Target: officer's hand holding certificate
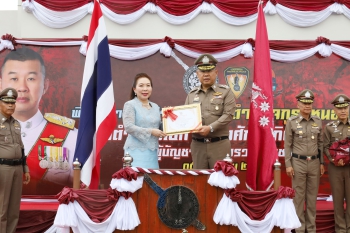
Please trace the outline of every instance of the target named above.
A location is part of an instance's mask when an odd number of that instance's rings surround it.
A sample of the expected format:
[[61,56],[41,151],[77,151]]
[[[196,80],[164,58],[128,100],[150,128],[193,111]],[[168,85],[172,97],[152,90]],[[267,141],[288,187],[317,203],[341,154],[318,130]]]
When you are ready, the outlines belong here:
[[182,134],[186,133],[195,132],[195,129],[202,126],[201,117],[201,113],[200,104],[193,104],[189,105],[184,105],[180,106],[163,108],[162,110],[163,120],[163,130],[167,135]]

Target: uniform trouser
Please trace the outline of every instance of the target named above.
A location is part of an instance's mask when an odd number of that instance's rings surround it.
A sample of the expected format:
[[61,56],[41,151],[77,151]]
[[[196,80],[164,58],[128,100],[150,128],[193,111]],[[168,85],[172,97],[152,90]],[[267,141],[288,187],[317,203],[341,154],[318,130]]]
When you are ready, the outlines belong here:
[[17,224],[19,218],[20,204],[21,196],[22,192],[23,174],[23,168],[21,165],[17,166],[0,165],[0,233],[15,233]]
[[[293,201],[300,223],[301,221],[301,228],[295,229],[297,233],[304,233],[306,229],[308,233],[316,233],[316,226],[315,222],[316,216],[316,204],[319,185],[320,173],[320,163],[319,159],[310,160],[310,161],[294,158],[292,158],[292,166],[294,170],[294,176],[292,180],[293,189],[295,190],[295,198],[294,196]],[[306,202],[306,208],[304,213],[304,202]]]
[[[331,187],[333,200],[334,209],[335,229],[336,233],[350,233],[350,166],[338,167],[330,163],[328,166],[329,179]],[[346,209],[344,214],[344,197],[346,201]]]
[[193,163],[193,168],[196,169],[205,169],[214,168],[215,163],[219,160],[223,160],[226,156],[228,154],[230,155],[231,144],[229,140],[225,139],[226,140],[223,140],[211,143],[205,143],[192,140],[191,146],[191,152]]

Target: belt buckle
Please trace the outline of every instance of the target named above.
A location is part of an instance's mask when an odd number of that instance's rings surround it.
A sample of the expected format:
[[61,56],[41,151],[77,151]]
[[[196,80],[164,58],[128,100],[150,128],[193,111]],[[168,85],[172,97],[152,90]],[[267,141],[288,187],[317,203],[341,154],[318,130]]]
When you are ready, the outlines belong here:
[[307,159],[305,160],[310,161],[311,160],[311,156],[307,156]]
[[204,138],[204,142],[206,143],[210,143],[211,142],[211,138]]

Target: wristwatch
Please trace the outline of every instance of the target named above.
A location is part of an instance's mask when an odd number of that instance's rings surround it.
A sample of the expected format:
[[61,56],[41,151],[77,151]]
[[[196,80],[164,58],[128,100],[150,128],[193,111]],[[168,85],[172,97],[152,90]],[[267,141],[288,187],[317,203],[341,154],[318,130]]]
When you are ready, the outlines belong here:
[[214,130],[211,125],[209,125],[210,129],[210,131],[211,133],[215,131]]

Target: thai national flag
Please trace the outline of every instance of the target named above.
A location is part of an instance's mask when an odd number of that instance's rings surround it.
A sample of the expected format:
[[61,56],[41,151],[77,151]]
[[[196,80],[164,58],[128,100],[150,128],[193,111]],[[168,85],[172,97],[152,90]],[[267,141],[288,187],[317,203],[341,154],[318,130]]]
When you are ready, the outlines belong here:
[[81,112],[74,161],[78,158],[78,161],[82,164],[81,181],[92,189],[97,189],[99,184],[100,172],[100,152],[115,128],[117,122],[110,62],[110,55],[105,24],[101,9],[98,1],[94,1],[94,8],[91,21],[88,39],[86,58],[81,93]]

